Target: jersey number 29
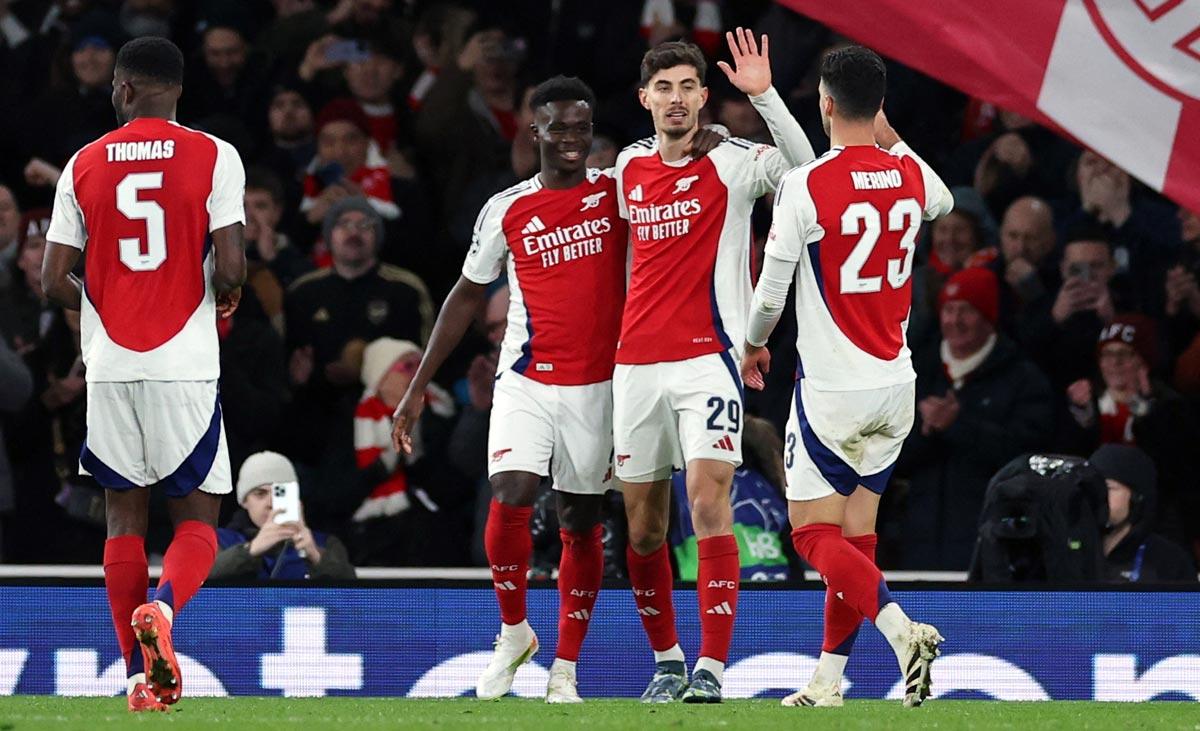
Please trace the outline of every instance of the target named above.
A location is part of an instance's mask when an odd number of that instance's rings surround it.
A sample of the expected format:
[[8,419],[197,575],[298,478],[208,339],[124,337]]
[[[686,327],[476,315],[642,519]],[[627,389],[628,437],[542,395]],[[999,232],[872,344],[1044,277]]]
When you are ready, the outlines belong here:
[[[883,276],[863,277],[861,273],[880,237],[882,220],[879,210],[869,202],[857,202],[849,205],[841,216],[841,233],[846,236],[859,235],[859,239],[842,265],[840,270],[841,294],[874,293],[882,291]],[[899,245],[905,252],[902,258],[887,260],[887,282],[892,289],[899,289],[907,282],[911,275],[917,235],[922,217],[921,205],[914,198],[905,198],[896,201],[888,212],[887,221],[887,230],[894,233],[903,232]]]
[[118,239],[120,261],[132,271],[152,271],[158,269],[167,257],[164,214],[162,207],[155,201],[139,200],[138,191],[162,188],[163,172],[145,172],[127,174],[116,187],[116,207],[127,219],[144,221],[146,226],[146,244],[144,252],[141,239],[136,237]]

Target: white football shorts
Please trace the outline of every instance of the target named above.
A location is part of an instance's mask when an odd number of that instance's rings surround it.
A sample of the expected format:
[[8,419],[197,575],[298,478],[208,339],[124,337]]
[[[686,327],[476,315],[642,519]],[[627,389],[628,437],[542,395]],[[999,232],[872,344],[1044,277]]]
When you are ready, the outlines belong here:
[[819,391],[810,387],[805,379],[799,379],[794,390],[791,414],[786,429],[784,452],[787,499],[798,501],[813,500],[837,493],[848,497],[860,485],[879,495],[885,490],[905,439],[913,426],[915,407],[915,383],[911,382],[877,389],[854,391]]
[[80,457],[80,474],[92,475],[102,487],[119,490],[161,484],[169,497],[183,497],[196,489],[218,495],[232,492],[231,470],[216,381],[131,381],[88,383],[86,415],[88,432]]
[[488,438],[489,478],[501,472],[522,471],[553,478],[553,489],[568,493],[598,495],[615,486],[612,480],[612,381],[573,386],[542,384],[511,370],[502,372],[495,383]]
[[741,443],[743,420],[743,389],[735,353],[731,350],[678,361],[644,364],[616,364],[613,381],[615,462],[617,476],[624,482],[640,483],[669,479],[673,470],[683,468],[693,459],[709,459],[740,465],[742,460]]

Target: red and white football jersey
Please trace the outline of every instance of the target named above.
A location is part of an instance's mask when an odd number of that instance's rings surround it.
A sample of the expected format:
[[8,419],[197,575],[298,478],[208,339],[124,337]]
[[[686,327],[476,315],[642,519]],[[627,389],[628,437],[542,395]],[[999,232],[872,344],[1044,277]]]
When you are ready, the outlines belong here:
[[498,373],[511,369],[541,383],[553,385],[581,385],[610,380],[625,297],[628,227],[619,214],[616,185],[610,171],[588,169],[585,181],[569,190],[546,189],[537,175],[493,196],[481,210],[475,226],[472,244],[463,268],[463,276],[479,285],[495,281],[506,266],[510,291],[508,324],[501,348]]
[[755,200],[770,191],[792,165],[777,148],[736,138],[727,139],[702,159],[666,163],[659,154],[656,137],[633,143],[619,154],[615,169],[621,194],[621,214],[629,221],[633,255],[628,296],[616,361],[623,364],[641,364],[684,360],[741,346],[752,292],[750,246],[752,236],[750,217]]
[[902,142],[888,152],[876,146],[836,147],[821,157],[789,172],[781,182],[774,209],[774,217],[765,252],[770,257],[796,263],[798,372],[818,390],[866,390],[907,383],[915,378],[906,337],[907,323],[912,303],[911,280],[913,257],[922,220],[931,220],[952,210],[953,197],[941,179]]
[[220,376],[214,289],[211,285],[213,259],[210,232],[243,221],[244,170],[236,150],[224,141],[164,119],[138,118],[85,146],[68,161],[59,180],[47,240],[87,250],[81,317],[82,350],[88,382],[169,381],[208,381]]

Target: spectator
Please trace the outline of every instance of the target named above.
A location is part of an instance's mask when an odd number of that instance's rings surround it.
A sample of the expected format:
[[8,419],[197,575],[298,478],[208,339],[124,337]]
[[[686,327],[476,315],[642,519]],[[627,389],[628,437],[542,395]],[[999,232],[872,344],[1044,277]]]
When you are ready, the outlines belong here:
[[436,81],[441,70],[455,63],[455,59],[465,43],[467,30],[475,18],[474,12],[449,3],[434,3],[426,8],[417,21],[413,31],[412,44],[414,53],[423,68],[417,76],[408,93],[407,104],[414,113],[419,111],[427,94]]
[[994,243],[995,223],[979,195],[972,188],[958,187],[951,191],[955,201],[955,210],[933,222],[930,227],[930,249],[927,261],[914,267],[912,279],[913,302],[908,329],[908,343],[915,352],[937,338],[937,296],[949,277],[966,266],[986,246],[990,247]]
[[266,113],[268,86],[265,62],[254,57],[242,31],[232,25],[218,22],[208,26],[203,32],[201,47],[201,62],[188,64],[189,74],[184,86],[189,90],[180,100],[179,118],[189,124],[220,114],[240,120],[254,139],[261,139]]
[[331,207],[340,200],[357,195],[362,195],[379,216],[390,220],[399,217],[400,209],[395,203],[387,163],[370,134],[369,120],[357,103],[350,98],[333,100],[321,110],[316,123],[317,153],[307,168],[304,183],[304,196],[300,208],[311,224],[324,220]]
[[492,29],[474,34],[459,53],[456,63],[441,70],[423,102],[416,121],[417,141],[424,156],[423,163],[437,192],[441,211],[445,216],[455,213],[469,182],[473,179],[503,170],[509,161],[509,148],[518,131],[517,71],[523,58],[524,48],[521,39],[509,38],[502,30]]
[[1200,441],[1200,429],[1194,411],[1185,399],[1153,376],[1159,349],[1153,320],[1140,315],[1120,315],[1101,331],[1093,357],[1098,361],[1099,383],[1082,379],[1071,384],[1066,393],[1070,417],[1061,429],[1061,449],[1083,455],[1103,444],[1137,445],[1153,458],[1162,476],[1158,482],[1163,508],[1158,517],[1157,530],[1179,541],[1190,541],[1200,538],[1200,494],[1195,485],[1192,450]]
[[1103,544],[1106,581],[1127,583],[1197,582],[1197,573],[1194,561],[1179,545],[1151,531],[1155,521],[1157,472],[1154,461],[1138,447],[1109,444],[1100,447],[1088,460],[1105,477],[1108,488],[1109,519],[1105,529]]
[[40,208],[28,211],[20,218],[17,227],[17,247],[14,261],[10,268],[11,285],[0,309],[0,330],[6,334],[12,347],[20,354],[24,354],[36,346],[46,333],[55,308],[50,305],[44,296],[41,285],[41,266],[45,245],[45,233],[49,225],[50,210]]
[[258,160],[260,164],[272,170],[285,186],[287,209],[290,215],[294,213],[302,198],[302,185],[307,167],[316,154],[314,115],[312,108],[306,98],[295,88],[286,84],[280,84],[275,87],[270,97],[267,114],[269,141],[260,154]]
[[[383,221],[366,199],[357,196],[338,201],[325,216],[324,237],[330,244],[332,267],[308,274],[294,281],[285,300],[290,379],[296,390],[295,404],[302,412],[289,420],[298,452],[309,456],[321,454],[333,424],[351,424],[350,414],[357,399],[365,343],[386,335],[424,344],[432,326],[434,307],[424,283],[411,272],[379,262],[377,253],[383,234]],[[342,446],[349,457],[350,441],[348,433]]]
[[1163,312],[1161,274],[1177,259],[1180,241],[1180,227],[1168,206],[1150,196],[1136,194],[1131,175],[1088,149],[1079,158],[1076,169],[1076,182],[1078,189],[1078,209],[1063,218],[1062,226],[1066,231],[1081,226],[1101,226],[1112,246],[1117,275],[1122,279],[1132,299],[1123,307],[1157,315]]
[[19,250],[18,231],[21,215],[17,202],[10,188],[0,183],[0,301],[3,301],[12,281],[12,269]]
[[223,415],[232,467],[236,469],[248,455],[263,448],[273,441],[280,424],[288,396],[288,380],[282,337],[269,323],[254,290],[243,292],[242,300],[234,314],[218,321],[218,336],[220,340],[220,385]]
[[1200,297],[1197,293],[1197,282],[1200,278],[1200,214],[1181,208],[1179,215],[1184,243],[1178,264],[1167,272],[1166,301],[1172,353],[1181,353],[1175,365],[1173,382],[1180,391],[1195,399],[1200,397]]
[[406,105],[394,103],[394,96],[397,92],[397,84],[404,74],[403,58],[396,49],[376,40],[368,41],[363,58],[349,61],[343,68],[346,89],[367,115],[371,136],[388,162],[392,176],[400,178],[412,178],[416,174],[402,149],[407,145],[411,137]]
[[298,482],[296,470],[287,458],[277,453],[265,451],[251,455],[239,469],[236,490],[238,503],[242,507],[228,524],[217,531],[219,550],[209,575],[209,579],[353,579],[356,575],[345,548],[338,537],[310,529],[302,516],[299,522],[277,523],[274,519],[279,511],[272,507],[272,484]]
[[[244,203],[247,219],[245,238],[248,244],[247,257],[252,269],[266,269],[273,275],[279,286],[286,288],[296,279],[312,270],[312,263],[292,242],[289,236],[280,229],[285,209],[285,196],[283,183],[267,169],[251,167],[247,172]],[[281,293],[277,307],[266,307],[272,318],[282,307]],[[254,272],[250,272],[249,280],[253,286]],[[260,301],[264,293],[259,292]]]
[[1058,392],[1068,384],[1091,373],[1093,364],[1092,353],[1095,341],[1102,327],[1110,322],[1129,300],[1111,284],[1117,270],[1111,248],[1104,232],[1094,226],[1074,230],[1068,237],[1060,265],[1062,284],[1052,298],[1044,298],[1021,317],[1018,334],[1026,351],[1033,356]]
[[586,166],[601,169],[606,169],[615,166],[616,161],[619,150],[616,144],[610,137],[598,134],[593,136],[593,140]]
[[426,393],[427,415],[413,435],[413,453],[402,457],[393,448],[391,438],[392,415],[403,396],[421,359],[422,351],[415,343],[384,337],[366,346],[361,374],[364,391],[354,415],[355,457],[363,492],[347,495],[352,512],[349,538],[356,563],[376,565],[422,565],[445,564],[448,556],[465,555],[464,546],[447,543],[445,532],[446,520],[468,520],[472,512],[468,501],[455,500],[462,478],[449,472],[445,456],[445,446],[453,424],[454,404],[449,394],[432,383]]
[[1016,308],[1020,310],[1033,306],[1058,288],[1060,280],[1050,255],[1054,250],[1056,242],[1051,208],[1044,200],[1032,196],[1025,196],[1015,200],[1004,213],[1000,230],[1000,256],[996,267],[1014,296]]
[[[2,337],[0,337],[0,412],[7,413],[15,412],[22,408],[30,396],[32,388],[32,380],[29,372],[19,356],[11,350]],[[0,423],[0,515],[9,513],[14,508],[14,485],[5,447],[3,427]],[[0,554],[0,559],[7,558]]]
[[998,314],[998,282],[990,270],[972,267],[950,277],[939,298],[942,343],[919,354],[915,361],[917,412],[914,426],[901,451],[896,474],[910,479],[903,523],[903,567],[917,569],[962,570],[968,566],[977,531],[977,523],[989,479],[1000,467],[1022,452],[1046,446],[1052,429],[1050,390],[1045,378],[1005,335],[996,333]]

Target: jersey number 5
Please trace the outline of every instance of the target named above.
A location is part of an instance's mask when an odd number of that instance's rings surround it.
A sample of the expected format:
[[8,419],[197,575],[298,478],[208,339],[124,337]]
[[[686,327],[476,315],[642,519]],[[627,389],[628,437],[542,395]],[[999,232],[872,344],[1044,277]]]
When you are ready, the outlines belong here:
[[[870,202],[857,202],[849,205],[841,216],[841,234],[861,236],[840,268],[841,294],[874,293],[882,291],[882,276],[862,277],[861,272],[874,250],[881,233],[881,214]],[[903,258],[887,260],[887,278],[889,286],[896,290],[900,288],[910,279],[917,235],[922,217],[921,205],[914,198],[905,198],[896,201],[888,212],[888,232],[903,232],[899,245],[905,252]]]
[[166,249],[164,211],[156,201],[139,200],[138,191],[161,189],[163,177],[162,171],[127,174],[116,187],[117,210],[128,219],[144,221],[146,226],[146,244],[144,252],[141,239],[135,237],[118,239],[120,261],[132,271],[152,271],[158,269],[166,259],[167,253]]

